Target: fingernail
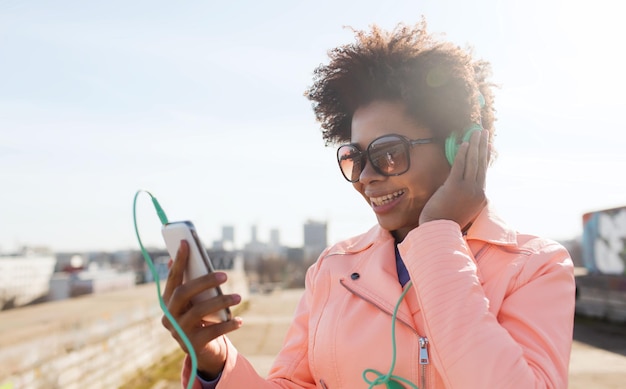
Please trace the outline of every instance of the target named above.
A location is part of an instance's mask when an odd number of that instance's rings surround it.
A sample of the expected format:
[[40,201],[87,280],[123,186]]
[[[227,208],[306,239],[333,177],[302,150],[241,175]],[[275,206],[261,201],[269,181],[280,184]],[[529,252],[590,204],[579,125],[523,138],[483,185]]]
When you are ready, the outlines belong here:
[[221,272],[216,272],[215,274],[215,278],[218,282],[222,282],[226,281],[227,277],[225,273]]

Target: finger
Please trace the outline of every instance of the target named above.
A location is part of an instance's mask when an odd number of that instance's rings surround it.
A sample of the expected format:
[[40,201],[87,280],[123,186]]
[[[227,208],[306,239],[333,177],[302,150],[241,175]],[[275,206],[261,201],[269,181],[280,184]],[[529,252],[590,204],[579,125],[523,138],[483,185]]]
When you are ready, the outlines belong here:
[[199,323],[208,322],[220,322],[224,321],[223,316],[229,316],[224,312],[241,302],[241,296],[237,294],[231,294],[229,295],[224,295],[209,299],[194,305],[190,311],[188,316],[194,316],[192,320]]
[[450,173],[448,179],[450,181],[460,182],[463,178],[465,168],[467,151],[467,142],[461,142],[456,148],[456,153],[453,162],[451,166]]
[[474,182],[476,181],[479,168],[479,150],[481,138],[482,131],[476,131],[471,134],[469,142],[465,165],[464,178],[466,180],[469,182]]
[[[197,355],[201,354],[208,344],[218,338],[226,334],[238,329],[243,325],[243,321],[238,317],[225,322],[207,325],[206,327],[201,327],[194,331],[189,338],[194,349]],[[179,334],[173,332],[172,336],[179,344],[182,349],[186,352],[187,348],[185,344],[182,340]]]
[[449,179],[458,182],[462,180],[464,176],[464,172],[466,168],[466,157],[468,149],[468,145],[467,142],[463,142],[458,148],[455,158],[450,171]]
[[231,320],[224,322],[209,324],[202,328],[202,330],[198,332],[194,340],[203,345],[219,337],[228,333],[236,330],[242,327],[243,323],[242,319],[240,317],[236,317]]
[[227,281],[227,274],[223,272],[212,272],[191,280],[187,280],[184,285],[176,289],[174,292],[176,299],[180,299],[189,300],[195,296],[210,289],[216,288]]
[[[242,298],[238,295],[226,295],[213,298],[196,305],[175,319],[182,330],[192,342],[195,348],[199,350],[198,345],[203,346],[209,341],[225,333],[224,331],[229,332],[240,327],[242,323],[241,318],[234,318],[224,322],[207,315],[212,315],[219,311],[240,303]],[[162,325],[169,330],[173,338],[185,349],[185,346],[181,339],[180,335],[166,316],[162,316]],[[198,341],[199,332],[207,333]],[[216,324],[231,323],[226,326],[216,326]]]
[[476,180],[482,189],[485,189],[486,185],[486,172],[488,167],[489,161],[489,131],[483,130],[481,134],[479,149],[478,162],[478,168]]
[[184,272],[187,266],[189,251],[189,246],[187,241],[181,240],[179,247],[177,251],[176,258],[168,273],[167,282],[162,296],[164,301],[168,303],[175,289],[182,284],[183,280]]
[[[215,295],[211,296],[201,295],[200,294],[214,288],[216,288],[227,280],[226,274],[222,272],[213,272],[195,279],[189,280],[183,284],[175,288],[167,305],[170,312],[173,315],[177,316],[177,320],[182,320],[178,317],[189,311],[193,306],[197,304],[198,299],[209,300],[220,296]],[[191,320],[200,321],[197,317]]]
[[[191,342],[195,350],[202,350],[207,343],[223,335],[238,329],[244,324],[240,317],[236,317],[224,322],[205,322],[201,326],[201,322],[197,322],[191,327],[186,327],[186,323],[181,320],[179,324]],[[171,335],[179,344],[182,349],[186,352],[187,348],[185,343],[183,342],[180,334],[172,328],[169,327]]]

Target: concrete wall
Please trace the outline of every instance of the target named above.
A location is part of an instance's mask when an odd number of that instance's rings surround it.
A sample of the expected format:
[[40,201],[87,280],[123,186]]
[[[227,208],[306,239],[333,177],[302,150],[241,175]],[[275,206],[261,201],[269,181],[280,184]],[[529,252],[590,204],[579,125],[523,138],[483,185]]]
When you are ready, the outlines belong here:
[[[142,369],[147,369],[166,355],[174,351],[178,345],[160,323],[162,313],[158,303],[156,284],[145,284],[132,289],[82,297],[0,312],[0,388],[66,389],[79,388],[119,388]],[[228,272],[230,280],[224,289],[225,293],[237,292],[243,295],[244,300],[248,299],[246,279],[242,272]]]

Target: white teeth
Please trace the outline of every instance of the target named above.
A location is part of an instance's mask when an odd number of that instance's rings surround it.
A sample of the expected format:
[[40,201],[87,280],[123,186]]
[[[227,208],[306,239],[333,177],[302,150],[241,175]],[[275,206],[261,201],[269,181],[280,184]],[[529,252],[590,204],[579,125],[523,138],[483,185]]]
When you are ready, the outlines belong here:
[[402,190],[394,192],[393,193],[378,197],[371,197],[370,200],[372,204],[376,206],[380,206],[389,202],[402,195],[405,192]]

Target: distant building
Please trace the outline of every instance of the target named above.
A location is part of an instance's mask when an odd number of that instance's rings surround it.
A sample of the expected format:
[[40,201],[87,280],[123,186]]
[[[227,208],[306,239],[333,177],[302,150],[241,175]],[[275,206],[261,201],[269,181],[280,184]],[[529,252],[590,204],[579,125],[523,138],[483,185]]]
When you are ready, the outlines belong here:
[[279,258],[285,258],[287,254],[287,247],[281,245],[280,238],[280,234],[279,229],[275,228],[270,230],[270,240],[268,246],[268,255]]
[[268,251],[268,247],[267,243],[259,242],[257,234],[257,226],[253,225],[251,228],[251,241],[244,245],[243,253],[244,251],[244,259],[245,263],[249,266],[255,266]]
[[276,248],[280,247],[280,234],[279,229],[275,228],[270,230],[270,240],[269,244],[271,248]]
[[222,226],[222,232],[221,239],[213,241],[212,248],[214,250],[227,250],[227,251],[235,249],[235,243],[234,239],[235,235],[234,226]]
[[257,231],[257,227],[258,226],[255,225],[251,226],[251,239],[250,243],[258,243]]
[[309,220],[303,225],[304,231],[304,259],[307,260],[315,259],[327,246],[327,223]]
[[327,247],[327,225],[325,222],[321,222],[309,220],[304,224],[304,247]]
[[234,227],[232,226],[222,226],[222,241],[226,242],[230,242],[234,243],[235,239]]

